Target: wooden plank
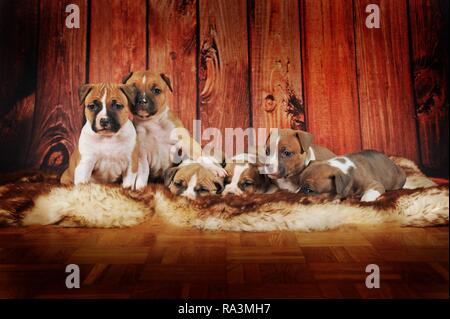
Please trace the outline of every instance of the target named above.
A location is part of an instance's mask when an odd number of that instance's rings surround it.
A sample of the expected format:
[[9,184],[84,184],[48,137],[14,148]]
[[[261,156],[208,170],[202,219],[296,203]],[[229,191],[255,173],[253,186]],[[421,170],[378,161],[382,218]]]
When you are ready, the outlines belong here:
[[250,125],[249,116],[248,54],[247,9],[245,0],[200,0],[200,49],[199,64],[200,118],[202,122],[202,128],[213,127],[221,129],[223,135],[225,128],[246,128]]
[[0,33],[2,37],[2,44],[0,48],[0,80],[1,84],[0,89],[0,137],[1,141],[0,146],[0,171],[10,171],[20,169],[24,164],[31,134],[32,125],[35,103],[36,75],[37,29],[37,1],[18,0],[20,1],[0,1]]
[[196,65],[197,38],[196,19],[196,1],[172,0],[166,1],[150,0],[149,37],[149,69],[167,74],[171,80],[172,85],[174,92],[169,98],[169,104],[171,109],[181,120],[184,125],[192,132],[193,122],[197,117],[197,82],[196,78],[197,74]]
[[342,154],[359,150],[361,145],[356,73],[352,2],[344,0],[333,1],[329,0],[304,0],[302,8],[303,55],[304,87],[308,130],[315,134],[315,143],[326,146],[338,154]]
[[[85,72],[86,66],[86,39],[87,9],[86,0],[42,0],[40,4],[40,13],[39,44],[37,78],[36,106],[34,120],[32,140],[29,155],[29,166],[60,171],[68,164],[68,156],[77,144],[82,124],[83,112],[78,99],[77,89],[80,84],[85,82],[86,76]],[[66,16],[65,9],[67,5],[74,3],[80,7],[80,29],[68,29],[65,25]]]
[[305,115],[303,104],[301,74],[299,4],[298,0],[275,1],[277,0],[261,1],[249,0],[251,38],[250,39],[251,81],[252,112],[253,124],[255,128],[288,127],[306,130]]
[[415,105],[418,121],[419,137],[422,163],[428,170],[432,169],[436,173],[448,176],[449,146],[448,89],[448,61],[449,5],[447,1],[431,0],[409,0],[412,56],[415,96]]
[[[357,58],[362,140],[363,147],[379,150],[391,155],[403,156],[418,161],[418,149],[409,55],[407,10],[406,1],[370,0],[355,0]],[[367,14],[365,10],[368,4],[379,4],[381,15],[381,27],[368,29],[365,24]]]
[[89,73],[89,82],[95,83],[107,81],[121,83],[123,77],[131,71],[144,70],[146,66],[146,0],[127,0],[123,1],[119,0],[96,0],[91,2],[90,28]]

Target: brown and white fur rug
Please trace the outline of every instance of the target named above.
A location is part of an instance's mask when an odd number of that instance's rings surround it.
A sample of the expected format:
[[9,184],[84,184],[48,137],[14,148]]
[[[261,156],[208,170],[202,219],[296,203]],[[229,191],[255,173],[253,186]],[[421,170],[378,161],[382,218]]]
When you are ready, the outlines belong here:
[[242,197],[231,195],[225,197],[213,196],[199,199],[195,201],[173,195],[160,184],[150,185],[142,192],[126,190],[114,185],[87,184],[74,187],[60,186],[54,177],[42,174],[25,174],[18,176],[5,178],[0,188],[0,226],[57,225],[67,227],[128,227],[139,224],[156,214],[172,224],[187,227],[195,227],[206,230],[251,231],[291,230],[309,231],[331,229],[347,224],[367,224],[396,223],[400,225],[422,227],[441,225],[448,225],[449,209],[449,199],[448,184],[439,186],[423,175],[413,162],[400,158],[392,158],[404,168],[408,176],[405,189],[386,193],[375,202],[367,203],[352,199],[337,201],[329,197],[311,196],[283,192]]

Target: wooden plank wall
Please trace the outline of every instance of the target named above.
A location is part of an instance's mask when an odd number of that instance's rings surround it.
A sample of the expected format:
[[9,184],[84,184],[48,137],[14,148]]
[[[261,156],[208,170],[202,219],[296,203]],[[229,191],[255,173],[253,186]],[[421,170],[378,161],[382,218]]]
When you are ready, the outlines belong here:
[[[4,171],[22,168],[40,168],[60,171],[67,165],[68,155],[76,145],[83,118],[77,95],[78,86],[84,82],[119,81],[130,71],[148,68],[165,73],[172,79],[174,94],[170,98],[171,107],[192,133],[194,119],[201,119],[203,128],[254,128],[288,127],[309,130],[315,134],[316,142],[327,146],[339,154],[366,148],[374,148],[390,154],[411,158],[433,173],[448,176],[448,61],[448,3],[444,0],[115,0],[21,0],[0,2],[1,59],[0,114],[0,169]],[[80,6],[81,29],[68,29],[64,26],[65,8],[71,2]],[[366,5],[376,3],[381,8],[381,29],[368,29],[365,25]]]

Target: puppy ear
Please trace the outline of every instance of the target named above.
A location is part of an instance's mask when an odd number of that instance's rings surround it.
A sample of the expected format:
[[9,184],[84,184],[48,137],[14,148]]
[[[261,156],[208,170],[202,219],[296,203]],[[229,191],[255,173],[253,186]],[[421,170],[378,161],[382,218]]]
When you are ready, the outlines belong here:
[[164,174],[164,184],[167,188],[169,186],[173,179],[175,175],[179,168],[180,167],[172,167],[168,169],[167,169]]
[[130,74],[125,75],[122,79],[122,83],[125,84],[126,84],[126,82],[130,79],[133,74],[133,72],[128,73]]
[[313,135],[313,134],[303,131],[297,130],[295,133],[298,139],[303,152],[306,152],[312,144],[314,136]]
[[137,97],[138,90],[134,83],[133,84],[125,85],[121,85],[120,87],[121,91],[125,94],[130,104],[130,105],[134,105],[136,100],[136,95]]
[[80,101],[80,105],[84,104],[85,99],[88,94],[92,89],[93,85],[91,84],[83,84],[85,85],[81,85],[78,90],[78,93]]
[[171,84],[170,78],[165,74],[164,73],[160,73],[160,75],[163,80],[167,85],[171,92],[173,92],[173,90]]
[[353,177],[348,174],[340,173],[336,175],[335,174],[334,178],[336,193],[339,197],[343,198],[347,197],[351,194],[351,190],[353,186]]

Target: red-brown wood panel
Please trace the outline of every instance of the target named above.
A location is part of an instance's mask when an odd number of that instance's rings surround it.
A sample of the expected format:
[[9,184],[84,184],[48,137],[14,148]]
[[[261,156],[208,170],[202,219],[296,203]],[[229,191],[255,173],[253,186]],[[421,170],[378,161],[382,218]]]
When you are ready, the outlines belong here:
[[37,0],[20,0],[16,1],[0,1],[0,31],[2,42],[0,46],[0,133],[0,170],[13,170],[23,167],[26,158],[32,126],[32,121],[35,105],[36,71],[37,34]]
[[356,73],[352,2],[344,0],[304,0],[302,7],[302,26],[304,47],[303,51],[304,89],[308,130],[315,134],[315,143],[326,146],[338,154],[346,153],[359,150],[361,146]]
[[102,82],[114,82],[121,83],[123,77],[131,71],[144,70],[146,67],[146,52],[147,48],[146,35],[146,0],[91,0],[90,31],[89,74],[89,82],[93,83]]
[[149,69],[164,73],[170,77],[174,92],[169,98],[170,109],[179,117],[185,126],[192,132],[193,122],[197,116],[197,86],[196,53],[197,49],[196,8],[196,0],[191,0],[187,1],[183,0],[172,0],[166,1],[150,0],[149,37]]
[[[355,0],[356,26],[356,43],[360,105],[361,126],[363,147],[380,150],[390,155],[404,156],[413,160],[418,161],[418,149],[409,54],[407,9],[406,1],[372,0]],[[365,9],[368,4],[379,4],[381,15],[381,27],[369,29],[365,23],[367,15]]]
[[444,170],[448,173],[449,146],[448,141],[449,134],[448,109],[449,105],[448,96],[448,65],[449,5],[448,1],[432,0],[409,0],[410,13],[411,39],[412,57],[415,93],[415,106],[418,119],[418,128],[422,163],[426,168],[440,171]]
[[250,36],[251,84],[252,109],[253,125],[256,128],[287,127],[306,130],[305,116],[302,97],[300,38],[299,0],[276,1],[278,0],[259,1],[249,1],[251,35]]
[[248,72],[248,43],[247,20],[247,5],[245,0],[200,0],[200,54],[199,58],[200,102],[200,116],[203,128],[210,127],[218,127],[224,134],[224,128],[247,128],[249,124],[249,95]]
[[[86,75],[86,39],[87,11],[86,0],[41,0],[40,4],[39,21],[39,42],[37,80],[36,101],[32,140],[29,155],[29,166],[59,170],[67,165],[69,153],[73,150],[77,143],[82,123],[82,108],[79,104],[77,89],[80,83],[84,83]],[[68,29],[65,25],[66,16],[65,9],[68,4],[77,4],[80,9],[80,28]]]

